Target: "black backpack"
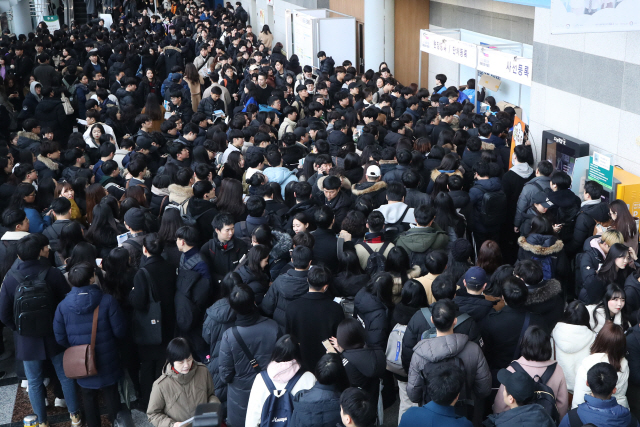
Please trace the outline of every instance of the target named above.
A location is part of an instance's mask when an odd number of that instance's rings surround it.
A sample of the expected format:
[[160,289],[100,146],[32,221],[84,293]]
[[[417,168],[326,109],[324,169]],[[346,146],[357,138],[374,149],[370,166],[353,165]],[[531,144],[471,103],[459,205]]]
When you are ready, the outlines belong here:
[[46,268],[37,274],[25,276],[20,272],[13,269],[7,274],[11,274],[18,283],[14,299],[14,305],[13,309],[16,328],[16,332],[22,336],[33,337],[43,337],[52,333],[52,328],[55,311],[57,306],[54,294],[45,280],[47,274],[50,269]]
[[410,229],[409,224],[404,222],[404,219],[408,212],[410,208],[408,205],[405,210],[399,219],[399,220],[394,223],[385,224],[383,231],[385,241],[393,241],[402,233]]
[[493,225],[498,225],[504,223],[507,218],[507,197],[503,190],[493,191],[487,191],[482,187],[477,185],[473,187],[479,189],[483,192],[483,197],[481,201],[480,210],[480,220],[482,224],[486,226]]
[[[533,378],[535,382],[534,387],[534,393],[533,402],[542,406],[547,414],[551,416],[551,417],[557,426],[560,421],[559,412],[556,405],[556,398],[554,392],[547,384],[547,383],[555,371],[557,363],[551,364],[553,365],[548,366],[542,376],[535,375]],[[513,361],[510,365],[515,371],[529,375],[521,366],[518,362]]]
[[174,302],[176,313],[176,324],[179,330],[183,332],[190,331],[193,325],[200,321],[201,323],[204,315],[203,310],[197,305],[198,299],[197,295],[206,294],[201,288],[205,285],[201,275],[196,271],[192,270],[195,265],[199,263],[202,259],[200,255],[196,254],[184,262],[184,253],[181,257],[178,275],[178,279],[176,283],[176,292],[174,298]]
[[377,273],[384,272],[386,259],[384,253],[389,243],[390,242],[384,242],[378,251],[374,251],[364,240],[361,244],[364,249],[370,254],[367,260],[366,271],[369,275],[371,277]]
[[581,212],[581,206],[576,204],[568,207],[558,207],[556,217],[558,222],[563,224],[562,228],[560,229],[559,236],[562,241],[566,244],[572,240],[575,228],[576,220],[578,216]]

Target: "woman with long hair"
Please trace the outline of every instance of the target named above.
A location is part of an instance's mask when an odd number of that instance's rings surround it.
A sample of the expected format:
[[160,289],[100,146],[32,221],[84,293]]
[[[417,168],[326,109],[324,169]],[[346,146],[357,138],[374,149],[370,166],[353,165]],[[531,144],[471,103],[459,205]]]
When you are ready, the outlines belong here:
[[616,243],[611,246],[603,264],[595,275],[589,276],[584,280],[583,287],[579,293],[579,299],[588,304],[597,304],[605,293],[605,290],[609,284],[616,284],[621,287],[623,287],[627,278],[632,275],[634,262],[628,247],[620,243]]
[[181,227],[185,225],[179,209],[167,209],[162,216],[160,227],[158,231],[158,237],[164,242],[164,248],[163,255],[169,264],[173,266],[177,269],[179,265],[181,254],[177,247],[176,240],[176,232]]
[[117,237],[120,233],[111,208],[105,204],[97,204],[92,211],[92,222],[84,237],[95,246],[100,258],[106,258],[111,250],[118,246]]
[[237,180],[228,178],[224,178],[222,182],[220,189],[216,189],[216,193],[218,198],[216,204],[218,211],[229,213],[234,216],[235,223],[245,220],[247,215],[245,206],[243,202],[243,193],[242,184]]
[[135,270],[131,267],[129,253],[127,249],[122,247],[111,249],[108,256],[102,260],[102,269],[104,273],[101,287],[104,292],[113,296],[123,308],[129,305],[127,301],[129,293],[133,286],[133,278],[135,274]]
[[465,236],[466,226],[466,222],[464,217],[458,213],[454,206],[453,200],[449,194],[444,192],[440,192],[434,197],[433,202],[436,212],[434,223],[439,226],[442,230],[446,232],[449,237],[449,242],[446,250],[450,250],[456,240]]
[[301,365],[300,346],[295,338],[287,333],[277,340],[271,356],[271,360],[266,368],[261,374],[256,376],[252,386],[248,403],[245,423],[245,427],[259,427],[261,423],[263,406],[269,397],[274,387],[278,390],[286,390],[292,397],[301,391],[311,389],[317,381],[312,372],[304,372]]
[[73,250],[78,243],[85,241],[83,230],[81,225],[74,221],[70,221],[60,231],[58,249],[54,255],[55,263],[57,267],[65,265]]
[[478,253],[476,265],[484,269],[489,278],[494,273],[497,268],[503,264],[502,252],[496,241],[488,240],[482,244]]
[[553,330],[552,334],[554,354],[554,359],[557,360],[565,375],[568,392],[573,395],[577,370],[582,360],[590,354],[590,348],[597,334],[591,329],[588,309],[581,301],[576,300],[570,303],[566,308],[562,317]]
[[223,179],[227,178],[231,178],[242,182],[245,172],[245,160],[243,155],[238,151],[234,151],[228,155],[226,162],[222,168],[221,175]]
[[42,216],[35,203],[36,199],[36,190],[32,184],[26,183],[20,183],[16,188],[16,189],[10,200],[9,208],[23,210],[26,214],[29,221],[29,233],[41,233],[44,229],[52,224],[51,210]]
[[198,72],[194,64],[192,63],[187,63],[185,68],[185,72],[183,78],[187,83],[190,90],[192,108],[194,112],[198,112],[197,111],[199,104],[202,99],[202,85],[204,85],[204,81],[202,76]]
[[75,192],[70,182],[65,181],[57,182],[54,193],[54,198],[63,197],[69,200],[71,204],[71,209],[70,211],[71,215],[70,220],[79,220],[82,218],[82,214],[77,204],[74,200]]
[[85,191],[85,197],[87,213],[86,215],[88,224],[91,224],[93,219],[93,208],[100,203],[103,198],[108,194],[101,184],[96,183],[89,186]]
[[270,50],[272,48],[273,42],[274,37],[268,25],[263,25],[262,29],[259,34],[258,36],[258,40],[263,44],[265,48]]
[[441,193],[449,193],[448,183],[449,177],[447,174],[443,173],[437,176],[434,180],[429,182],[429,186],[431,191],[430,194],[431,203],[433,204],[437,195]]
[[148,100],[149,94],[154,94],[159,104],[161,100],[161,88],[162,82],[156,78],[153,68],[147,68],[145,71],[145,75],[143,76],[137,89],[137,95],[138,99]]
[[576,375],[573,400],[571,407],[575,408],[579,405],[584,402],[584,395],[591,395],[591,391],[587,385],[587,371],[596,364],[603,362],[608,363],[616,370],[618,377],[615,389],[615,393],[611,396],[616,398],[618,404],[628,408],[629,405],[626,397],[629,377],[629,365],[625,356],[627,351],[626,338],[623,329],[620,325],[609,322],[607,322],[598,333],[590,349],[590,355],[584,358],[577,370]]
[[609,214],[612,221],[611,228],[612,228],[621,232],[625,240],[625,244],[634,250],[634,252],[637,256],[638,250],[638,228],[635,219],[630,213],[626,203],[622,200],[616,199],[609,204]]
[[400,303],[403,284],[405,283],[410,279],[415,279],[421,275],[421,268],[416,265],[412,266],[409,256],[403,247],[394,246],[386,253],[385,271],[391,275],[393,279],[392,295],[393,294],[392,300],[394,304]]
[[615,283],[611,283],[607,287],[604,295],[602,299],[598,304],[588,305],[586,307],[589,312],[590,318],[590,325],[592,330],[597,333],[601,330],[606,323],[611,322],[621,326],[625,332],[631,325],[631,320],[626,302],[626,294],[623,288]]
[[390,309],[393,305],[393,295],[394,279],[392,275],[387,272],[376,274],[356,295],[354,301],[354,309],[364,321],[366,331],[366,343],[370,347],[386,348],[386,344],[388,336],[391,311]]
[[493,303],[493,308],[495,311],[499,311],[506,306],[502,295],[503,285],[506,279],[513,276],[514,267],[508,263],[497,268],[492,276],[488,280],[487,285],[483,292],[484,298]]
[[246,263],[238,268],[237,272],[240,276],[244,284],[248,285],[254,292],[256,303],[259,306],[269,288],[269,282],[268,267],[269,261],[270,247],[260,244],[258,244],[251,247],[247,254]]
[[344,250],[339,257],[339,271],[332,282],[331,288],[336,296],[347,297],[354,297],[366,284],[369,280],[369,276],[362,268],[358,257],[355,251],[351,250]]
[[146,102],[143,108],[141,113],[148,115],[152,122],[151,131],[157,132],[161,132],[161,125],[165,120],[164,116],[166,111],[163,105],[159,101],[157,95],[154,93],[149,93],[146,98]]

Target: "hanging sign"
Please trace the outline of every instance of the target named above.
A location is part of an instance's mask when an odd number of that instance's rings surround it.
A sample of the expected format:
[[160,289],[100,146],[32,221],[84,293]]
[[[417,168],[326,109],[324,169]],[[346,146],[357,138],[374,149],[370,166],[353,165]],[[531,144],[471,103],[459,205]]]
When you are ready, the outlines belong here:
[[522,57],[490,48],[478,46],[478,64],[477,69],[482,72],[498,76],[530,87],[532,83],[532,59]]
[[424,30],[420,30],[420,50],[427,53],[442,57],[463,65],[474,68],[476,67],[477,55],[477,49],[475,44],[465,42]]

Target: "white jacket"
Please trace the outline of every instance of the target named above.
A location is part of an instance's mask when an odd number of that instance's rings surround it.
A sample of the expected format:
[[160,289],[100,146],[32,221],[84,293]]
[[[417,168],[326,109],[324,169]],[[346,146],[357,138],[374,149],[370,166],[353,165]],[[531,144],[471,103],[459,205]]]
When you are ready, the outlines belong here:
[[[591,391],[586,384],[587,380],[587,371],[596,364],[602,362],[609,363],[607,354],[603,353],[596,353],[586,357],[580,365],[577,371],[575,382],[574,393],[572,404],[572,409],[583,403],[585,394],[591,394]],[[616,392],[612,396],[616,398],[617,403],[629,409],[629,406],[626,395],[628,386],[629,372],[629,366],[625,357],[621,362],[621,371],[617,373],[618,379],[616,386]]]
[[[600,308],[596,311],[597,325],[596,325],[593,317],[593,313],[597,305],[587,305],[586,307],[589,313],[590,324],[593,331],[597,334],[603,327],[606,321],[604,312],[604,308]],[[614,324],[621,325],[622,323],[622,317],[620,312],[614,317]]]
[[[265,403],[270,393],[261,375],[257,375],[252,386],[248,403],[245,421],[245,427],[259,427],[261,422],[262,410]],[[311,372],[305,372],[299,379],[294,387],[289,391],[293,396],[300,391],[310,389],[316,384],[316,379]],[[286,382],[280,382],[274,379],[270,372],[270,368],[274,365],[286,364],[287,362],[275,363],[277,362],[271,362],[267,370],[272,381],[277,390],[283,390],[286,386]]]
[[[403,202],[397,202],[399,203],[384,204],[380,206],[380,208],[374,210],[381,212],[385,218],[385,224],[392,224],[398,222],[402,216],[408,206]],[[414,215],[414,208],[409,208],[406,214],[403,219],[403,223],[415,224],[416,221]]]
[[582,325],[576,325],[560,322],[556,324],[552,334],[552,343],[554,350],[555,359],[558,363],[564,372],[568,391],[573,393],[577,369],[585,358],[590,355],[590,349],[591,345],[595,339],[596,333],[591,330],[587,327]]

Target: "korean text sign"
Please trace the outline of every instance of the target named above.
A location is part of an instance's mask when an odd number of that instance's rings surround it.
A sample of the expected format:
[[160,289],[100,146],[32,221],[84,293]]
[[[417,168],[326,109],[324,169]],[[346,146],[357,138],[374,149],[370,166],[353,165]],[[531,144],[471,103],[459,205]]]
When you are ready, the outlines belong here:
[[518,56],[508,53],[485,47],[478,47],[478,70],[487,73],[501,77],[530,87],[532,83],[532,59]]
[[420,30],[420,50],[424,52],[445,58],[455,62],[472,68],[476,68],[477,56],[477,46],[471,43],[465,42],[424,30]]

